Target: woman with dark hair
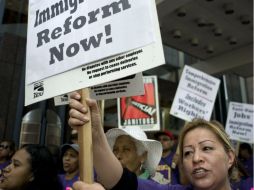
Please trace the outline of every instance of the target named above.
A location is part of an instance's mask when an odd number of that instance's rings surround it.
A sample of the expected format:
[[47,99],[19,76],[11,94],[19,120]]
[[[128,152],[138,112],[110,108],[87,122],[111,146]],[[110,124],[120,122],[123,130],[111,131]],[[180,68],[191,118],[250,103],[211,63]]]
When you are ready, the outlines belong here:
[[48,149],[44,146],[38,145],[25,145],[14,154],[9,165],[3,170],[3,174],[0,178],[0,189],[5,190],[61,190],[62,188],[57,175],[57,170],[56,165],[52,156]]

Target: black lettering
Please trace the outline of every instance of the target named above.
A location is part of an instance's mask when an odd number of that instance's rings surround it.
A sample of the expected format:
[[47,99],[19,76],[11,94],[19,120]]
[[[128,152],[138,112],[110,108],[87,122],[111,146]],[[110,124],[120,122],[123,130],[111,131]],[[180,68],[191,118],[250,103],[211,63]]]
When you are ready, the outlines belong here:
[[91,36],[89,39],[89,41],[86,39],[81,40],[80,43],[85,51],[91,50],[90,49],[92,45],[95,49],[96,48],[99,47],[101,40],[101,39],[103,35],[102,33],[98,34],[97,33],[97,38],[96,40],[95,36]]
[[78,29],[84,26],[86,22],[86,17],[85,16],[81,16],[77,18],[76,18],[73,23],[73,27],[74,29]]
[[51,6],[51,18],[52,18],[59,15],[59,14],[64,12],[63,3],[61,0],[59,3],[55,3],[55,4]]
[[61,36],[62,28],[60,27],[55,28],[52,32],[51,37],[52,39],[56,39],[60,37]]
[[[72,44],[68,47],[66,51],[66,55],[69,57],[72,57],[76,55],[79,51],[79,44],[75,43],[73,44]],[[73,48],[73,52],[72,50]]]
[[99,9],[95,9],[97,10],[88,13],[89,18],[89,22],[88,23],[90,24],[97,21],[97,17],[96,17],[100,12],[100,10]]
[[120,6],[121,3],[122,5],[122,9],[125,10],[131,8],[131,6],[128,0],[121,0],[117,3],[118,2],[114,2],[109,5],[107,5],[103,7],[102,8],[103,13],[102,18],[107,18],[105,17],[111,16],[110,7],[113,11],[113,14],[119,13],[121,10],[119,6]]
[[38,40],[37,47],[40,47],[43,43],[43,39],[45,43],[48,43],[50,40],[49,36],[48,38],[49,32],[49,31],[50,30],[46,29],[42,31],[37,34]]
[[49,52],[50,50],[50,64],[54,64],[55,62],[54,56],[58,61],[62,61],[63,59],[63,51],[64,43],[63,43],[59,45],[59,51],[56,47],[50,48]]

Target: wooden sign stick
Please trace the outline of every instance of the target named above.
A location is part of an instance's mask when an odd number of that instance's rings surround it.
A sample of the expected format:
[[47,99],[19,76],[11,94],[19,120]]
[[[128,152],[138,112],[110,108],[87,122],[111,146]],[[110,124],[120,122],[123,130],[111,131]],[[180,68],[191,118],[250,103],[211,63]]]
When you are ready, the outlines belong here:
[[[93,166],[92,137],[92,132],[91,121],[88,122],[88,123],[78,129],[78,141],[80,149],[79,152],[79,164],[80,180],[90,184],[93,183]],[[89,90],[90,89],[86,88],[81,90],[81,103],[87,107],[86,101],[85,100],[90,97]],[[88,108],[88,113],[90,118],[91,118],[90,111]]]

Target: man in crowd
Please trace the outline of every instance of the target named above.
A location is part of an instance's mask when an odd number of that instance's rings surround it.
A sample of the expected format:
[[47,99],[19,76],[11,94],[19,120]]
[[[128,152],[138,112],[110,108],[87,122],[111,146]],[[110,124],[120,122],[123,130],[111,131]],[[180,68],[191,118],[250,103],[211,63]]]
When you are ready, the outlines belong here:
[[179,184],[180,182],[179,171],[177,165],[177,156],[175,153],[175,139],[172,133],[166,130],[162,131],[160,131],[154,134],[155,139],[161,142],[163,149],[162,157],[159,164],[156,170],[162,174],[164,178],[161,183],[165,184],[166,183],[175,184]]

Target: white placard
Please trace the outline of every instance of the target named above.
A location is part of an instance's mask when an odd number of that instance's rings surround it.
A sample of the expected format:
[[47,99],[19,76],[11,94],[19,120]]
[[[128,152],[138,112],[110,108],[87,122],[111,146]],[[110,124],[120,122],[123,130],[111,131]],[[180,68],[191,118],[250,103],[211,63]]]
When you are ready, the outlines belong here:
[[26,68],[26,85],[72,69],[85,64],[124,52],[148,45],[155,42],[155,34],[152,18],[152,6],[151,1],[145,0],[67,0],[29,0],[29,7],[27,45]]
[[[131,75],[127,77],[114,81],[94,86],[90,88],[90,96],[92,99],[101,100],[117,98],[125,96],[129,96],[140,95],[144,94],[144,90],[142,73],[138,73],[138,74]],[[54,98],[55,106],[64,105],[68,104],[69,102],[69,96],[70,95],[67,94],[55,97]]]
[[234,102],[230,102],[229,107],[226,125],[226,131],[227,133],[230,137],[230,139],[235,140],[242,142],[252,143],[254,142],[253,137],[253,105],[251,104],[247,104]]
[[156,37],[156,42],[148,46],[130,51],[126,53],[115,56],[99,61],[85,65],[73,70],[63,73],[57,75],[31,84],[26,85],[25,94],[25,105],[27,105],[60,95],[79,89],[93,86],[118,79],[153,68],[161,65],[165,63],[165,61],[161,39],[159,26],[155,2],[154,0],[151,0],[152,4],[153,15],[152,15]]
[[185,66],[182,74],[172,106],[170,112],[170,114],[187,121],[190,121],[195,118],[202,118],[209,121],[210,119],[220,82],[220,80],[200,71],[188,66]]

